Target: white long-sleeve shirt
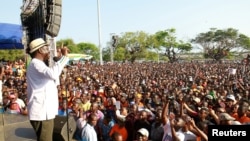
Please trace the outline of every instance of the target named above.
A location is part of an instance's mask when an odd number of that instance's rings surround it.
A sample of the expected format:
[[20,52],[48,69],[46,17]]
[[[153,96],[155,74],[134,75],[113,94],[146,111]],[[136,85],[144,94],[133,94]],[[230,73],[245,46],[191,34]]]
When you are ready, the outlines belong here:
[[97,134],[93,126],[92,126],[88,123],[86,123],[86,124],[83,128],[81,136],[82,137],[81,141],[97,141]]
[[69,59],[68,58],[68,57],[63,56],[62,58],[51,67],[49,67],[42,61],[38,59],[34,58],[33,58],[28,67],[27,72],[27,84],[28,102],[27,106],[29,118],[30,120],[34,120],[38,121],[45,120],[54,119],[55,117],[58,113],[58,108],[59,104],[58,99],[58,92],[57,88],[58,82],[59,77],[64,67],[67,63]]

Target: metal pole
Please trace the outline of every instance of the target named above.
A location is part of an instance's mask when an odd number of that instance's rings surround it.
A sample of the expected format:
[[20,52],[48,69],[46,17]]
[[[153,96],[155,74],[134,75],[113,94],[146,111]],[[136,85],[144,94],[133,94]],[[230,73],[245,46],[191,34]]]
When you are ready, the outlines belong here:
[[114,61],[113,57],[114,59],[113,54],[113,46],[110,47],[111,51],[111,61],[112,65]]
[[159,49],[158,51],[157,49],[157,60],[159,64],[160,58]]
[[97,0],[97,4],[98,14],[98,32],[99,42],[99,46],[100,60],[100,65],[103,65],[103,61],[102,58],[103,60],[102,55],[102,51],[101,38],[101,34],[100,21],[100,11],[99,0]]
[[114,61],[113,57],[114,59],[113,54],[113,52],[114,48],[112,44],[114,43],[112,42],[114,42],[112,38],[114,35],[114,33],[109,34],[111,35],[111,37],[110,42],[111,40],[110,44],[110,48],[111,54],[110,55],[111,59],[110,57],[111,61],[112,65]]

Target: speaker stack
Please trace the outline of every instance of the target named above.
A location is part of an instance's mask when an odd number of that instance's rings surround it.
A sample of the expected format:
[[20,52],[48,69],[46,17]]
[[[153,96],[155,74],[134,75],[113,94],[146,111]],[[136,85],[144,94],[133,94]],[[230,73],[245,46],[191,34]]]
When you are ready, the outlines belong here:
[[23,40],[25,40],[27,45],[33,40],[37,38],[42,38],[47,41],[47,36],[56,37],[58,34],[60,29],[61,21],[62,4],[62,0],[24,0],[23,5],[21,9],[21,19],[24,35],[25,36]]
[[76,131],[77,126],[76,125],[76,121],[73,116],[68,116],[68,126],[67,123],[67,117],[65,116],[56,116],[56,118],[54,120],[54,124],[53,137],[53,141],[68,141],[68,136],[70,140],[70,141],[72,140],[74,135]]
[[60,29],[61,21],[62,4],[62,0],[47,0],[47,12],[46,21],[45,25],[46,31],[47,34],[53,37],[56,37],[58,34]]
[[27,45],[33,40],[37,38],[45,38],[45,31],[44,24],[45,22],[43,8],[44,10],[44,5],[41,4],[40,0],[25,0],[23,6],[22,5],[21,19],[22,23],[23,31],[25,34],[24,40],[25,39]]

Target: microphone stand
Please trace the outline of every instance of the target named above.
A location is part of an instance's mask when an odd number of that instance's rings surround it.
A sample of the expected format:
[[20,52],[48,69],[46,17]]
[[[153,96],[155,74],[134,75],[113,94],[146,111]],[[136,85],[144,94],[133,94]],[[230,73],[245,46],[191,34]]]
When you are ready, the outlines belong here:
[[[66,97],[67,103],[66,116],[67,132],[67,141],[70,141],[69,136],[69,129],[70,131],[69,126],[69,121],[68,123],[69,119],[69,114],[68,111],[69,111],[68,107],[69,109],[68,104],[68,92],[67,85],[65,82],[66,88]],[[56,59],[58,59],[58,60],[62,57]],[[63,43],[62,46],[60,47],[63,47]]]
[[66,116],[67,132],[67,137],[68,141],[70,141],[69,138],[69,124],[68,119],[69,121],[68,107],[68,90],[66,86],[66,93],[67,103]]
[[[66,117],[67,131],[67,137],[68,141],[70,141],[69,138],[69,106],[68,99],[68,95],[67,82],[65,85],[66,91],[66,95],[65,93],[66,99],[66,108],[67,106],[66,111]],[[63,78],[66,79],[66,78],[67,77]],[[58,57],[57,59],[59,59]]]

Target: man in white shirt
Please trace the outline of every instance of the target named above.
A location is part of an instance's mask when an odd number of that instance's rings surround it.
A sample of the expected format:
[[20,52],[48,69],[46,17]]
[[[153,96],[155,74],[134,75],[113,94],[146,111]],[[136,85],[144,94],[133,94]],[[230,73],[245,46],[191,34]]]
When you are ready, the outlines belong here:
[[97,138],[97,134],[94,127],[96,126],[98,119],[97,115],[95,113],[91,113],[88,117],[87,122],[82,129],[81,136],[81,141],[98,141]]
[[65,47],[61,49],[62,57],[50,67],[46,63],[50,58],[50,53],[48,45],[41,37],[32,41],[26,51],[29,53],[32,59],[28,67],[27,72],[27,96],[28,100],[27,104],[28,114],[30,122],[36,133],[38,141],[52,141],[53,139],[54,118],[58,113],[59,102],[58,99],[58,91],[57,86],[59,83],[59,77],[61,73],[66,65],[69,59],[67,56],[69,50]]

